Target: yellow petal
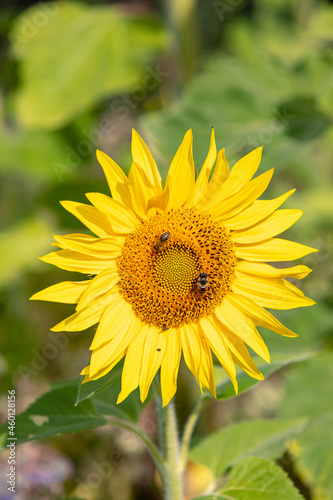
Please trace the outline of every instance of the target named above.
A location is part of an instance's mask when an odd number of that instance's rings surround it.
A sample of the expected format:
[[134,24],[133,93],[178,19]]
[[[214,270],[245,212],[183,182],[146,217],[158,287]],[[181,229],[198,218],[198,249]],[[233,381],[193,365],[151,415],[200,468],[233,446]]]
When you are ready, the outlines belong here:
[[100,258],[104,258],[109,259],[118,257],[125,242],[125,238],[120,237],[100,238],[96,238],[92,236],[78,233],[79,234],[71,234],[64,236],[54,235],[55,242],[57,246],[65,249],[74,250]]
[[102,270],[113,265],[113,260],[100,259],[87,255],[77,252],[69,250],[60,250],[55,252],[52,252],[40,258],[43,262],[49,263],[58,267],[65,270],[79,272],[85,274],[98,274]]
[[[118,335],[120,336],[125,335],[134,316],[131,305],[123,299],[120,295],[116,295],[114,299],[104,311],[90,348],[92,350],[99,349],[103,344],[112,340]],[[133,331],[132,327],[131,331]]]
[[214,322],[212,317],[205,318],[204,316],[200,321],[201,332],[206,338],[212,350],[215,354],[217,358],[231,380],[235,389],[236,395],[238,391],[238,386],[236,378],[236,370],[234,362],[232,358],[229,350],[224,340],[222,331],[218,328]]
[[[78,250],[76,243],[77,238],[79,245],[86,244],[97,241],[100,241],[101,239],[87,234],[81,233],[71,233],[73,234],[68,234],[64,236],[62,235],[52,235],[55,241],[51,243],[54,246],[65,249],[71,249]],[[69,248],[73,241],[74,248]]]
[[131,199],[129,190],[128,185],[128,180],[125,174],[121,168],[107,155],[101,151],[97,150],[97,158],[102,167],[110,189],[113,199],[117,200],[126,206],[130,208],[131,206]]
[[132,210],[128,209],[121,203],[101,193],[87,193],[86,196],[93,205],[106,216],[107,216],[114,232],[122,234],[127,234],[135,229],[139,223]]
[[270,329],[275,332],[281,335],[289,337],[297,337],[298,335],[294,333],[282,324],[270,313],[263,308],[247,297],[234,293],[228,295],[225,299],[226,301],[242,311],[246,315],[250,317],[256,326],[261,326]]
[[207,207],[210,211],[213,207],[217,207],[226,199],[234,196],[234,194],[243,189],[249,182],[257,170],[261,160],[262,152],[262,148],[258,148],[251,152],[237,162],[231,170],[229,176],[221,187],[218,194],[212,199]]
[[251,261],[262,261],[266,262],[287,261],[291,261],[299,258],[314,252],[317,252],[318,250],[302,244],[279,238],[273,238],[257,244],[251,245],[235,246],[235,255],[239,258]]
[[236,265],[237,272],[240,273],[240,272],[256,276],[262,276],[268,278],[293,277],[298,279],[302,279],[308,275],[312,270],[306,266],[300,265],[295,266],[286,268],[277,268],[265,263],[255,262],[239,261]]
[[98,209],[89,205],[72,201],[60,201],[61,205],[68,211],[71,213],[79,220],[89,229],[95,234],[100,237],[108,237],[114,233],[108,220]]
[[162,213],[166,211],[167,211],[167,207],[172,205],[171,201],[170,200],[170,184],[169,184],[167,185],[166,185],[162,194],[160,195],[155,195],[148,201],[147,208],[147,213],[149,217],[154,215],[157,213]]
[[294,189],[275,199],[271,200],[257,200],[249,207],[237,215],[233,217],[229,218],[224,223],[225,227],[231,230],[242,230],[252,226],[257,223],[268,217],[278,209],[290,195],[294,193],[296,189]]
[[142,358],[141,369],[139,378],[140,396],[141,401],[144,402],[148,394],[149,389],[155,375],[160,367],[166,352],[166,337],[164,332],[159,332],[155,327],[151,327],[148,332],[144,344]]
[[166,353],[161,366],[161,387],[163,406],[166,406],[170,401],[176,392],[177,388],[177,379],[181,355],[180,332],[174,329],[170,329],[165,332],[167,346]]
[[303,292],[297,287],[291,283],[287,280],[283,279],[282,281],[285,287],[286,287],[291,291],[300,296],[303,297],[305,296]]
[[50,330],[55,331],[77,331],[86,329],[100,321],[101,316],[104,310],[112,299],[112,295],[119,292],[113,291],[97,299],[91,304],[91,305],[80,311],[72,315],[59,323]]
[[128,395],[138,387],[141,368],[144,342],[149,330],[149,326],[142,323],[140,328],[137,334],[130,344],[126,354],[122,375],[122,388],[117,400],[117,404],[121,403]]
[[106,269],[102,271],[90,281],[88,286],[82,294],[78,303],[76,310],[79,311],[86,307],[91,302],[96,298],[108,292],[116,285],[120,278],[118,274],[117,266],[115,261],[113,261],[112,265]]
[[272,169],[257,177],[240,190],[234,195],[220,202],[220,204],[209,211],[216,220],[227,220],[241,212],[255,201],[266,189],[273,175],[274,169]]
[[236,272],[236,277],[234,278],[231,286],[233,292],[243,295],[251,299],[261,306],[266,308],[283,310],[309,306],[314,304],[314,301],[306,297],[294,293],[289,288],[285,286],[282,280],[261,278],[256,280],[254,277],[248,277],[240,276],[238,277]]
[[262,155],[262,146],[252,151],[242,158],[235,164],[231,170],[228,180],[224,183],[223,188],[225,198],[226,197],[232,195],[235,191],[239,190],[247,184],[251,180],[253,176],[256,172],[260,164]]
[[162,190],[162,184],[160,175],[158,169],[154,160],[148,148],[143,140],[137,132],[133,128],[132,133],[132,153],[133,161],[135,162],[143,168],[146,174],[151,185],[155,186],[154,187],[155,194],[161,194]]
[[215,139],[214,129],[212,129],[210,144],[208,154],[204,163],[201,169],[198,177],[195,183],[194,189],[187,200],[184,205],[186,207],[190,207],[198,205],[198,203],[203,197],[206,192],[208,184],[210,174],[215,162],[217,153]]
[[85,377],[81,384],[83,384],[90,381],[96,380],[102,377],[111,371],[118,362],[124,357],[125,353],[120,353],[117,358],[115,358],[113,362],[106,366],[95,374],[94,376],[90,376],[89,373],[89,369],[90,365],[88,365],[85,369],[81,371],[80,375],[85,375]]
[[270,359],[268,349],[259,333],[255,327],[251,319],[241,312],[241,310],[235,307],[225,299],[221,305],[215,309],[215,315],[220,322],[235,335],[237,336],[256,352],[264,360],[269,363]]
[[262,222],[246,230],[240,231],[234,231],[231,235],[232,240],[236,243],[241,244],[251,244],[271,238],[283,232],[295,223],[302,215],[302,210],[290,209],[281,209],[283,210],[278,210],[268,217]]
[[80,373],[80,375],[85,375],[89,374],[89,365],[87,365]]
[[210,391],[216,399],[216,390],[214,374],[213,366],[213,362],[210,348],[206,339],[203,335],[200,340],[201,342],[201,360],[200,371],[199,375],[201,384]]
[[129,179],[130,183],[129,186],[132,198],[132,203],[133,209],[136,213],[141,219],[147,219],[148,202],[156,193],[156,189],[154,185],[150,182],[142,166],[134,162],[131,167],[129,174]]
[[169,194],[165,210],[176,209],[184,204],[191,194],[195,184],[195,172],[192,149],[193,137],[192,132],[190,129],[185,135],[183,140],[171,164],[168,174],[165,188],[165,192]]
[[262,374],[258,369],[254,363],[245,345],[241,339],[225,328],[223,332],[225,342],[231,353],[233,358],[241,369],[245,372],[250,376],[258,380],[262,380],[265,378]]
[[42,300],[46,301],[66,303],[71,304],[77,303],[80,297],[87,287],[92,281],[89,280],[74,282],[76,281],[67,281],[56,284],[46,288],[38,292],[31,297],[30,296],[30,300]]
[[183,140],[171,164],[168,174],[164,190],[160,195],[156,195],[151,198],[148,203],[148,212],[151,213],[155,209],[158,211],[167,211],[178,208],[184,204],[191,194],[194,188],[195,182],[195,172],[192,149],[193,139],[192,131],[190,129],[185,135]]
[[[109,336],[112,338],[93,350],[89,370],[89,374],[91,377],[95,376],[98,372],[114,362],[119,356],[123,357],[131,342],[139,330],[138,322],[134,316],[134,315],[128,319],[132,320],[121,330],[114,334],[114,332],[109,330]],[[108,335],[108,332],[104,331],[104,335],[105,339]],[[102,330],[105,330],[106,324],[102,324]],[[104,313],[101,322],[104,316]]]
[[221,187],[229,175],[229,166],[225,157],[225,150],[224,148],[218,152],[216,163],[212,177],[208,184],[204,194],[197,203],[197,207],[200,209],[202,208],[220,192]]
[[197,332],[197,327],[193,325],[185,325],[179,328],[180,334],[181,344],[185,362],[191,371],[198,380],[199,382],[199,376],[201,360],[201,346],[200,339]]

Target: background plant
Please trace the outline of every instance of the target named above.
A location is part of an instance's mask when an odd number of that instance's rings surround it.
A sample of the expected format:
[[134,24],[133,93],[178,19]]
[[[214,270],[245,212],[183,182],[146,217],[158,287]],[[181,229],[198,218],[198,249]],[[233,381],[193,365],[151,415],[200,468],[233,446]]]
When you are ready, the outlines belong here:
[[[103,176],[94,156],[98,147],[129,168],[128,147],[132,125],[137,126],[165,171],[186,129],[193,128],[195,161],[200,167],[207,150],[212,125],[231,164],[253,148],[264,144],[262,171],[275,165],[276,174],[267,196],[272,198],[294,187],[298,188],[287,206],[302,208],[305,214],[295,228],[290,229],[287,236],[320,249],[319,253],[302,259],[314,271],[302,285],[304,291],[319,303],[313,308],[283,312],[283,322],[301,336],[291,342],[261,331],[270,351],[275,354],[272,377],[260,384],[239,377],[244,395],[236,399],[219,369],[219,402],[208,400],[195,431],[187,474],[188,498],[200,496],[210,482],[220,485],[221,497],[237,498],[237,486],[250,483],[258,468],[278,481],[287,481],[273,465],[274,461],[288,473],[295,487],[286,482],[287,498],[322,499],[332,499],[333,426],[332,379],[332,288],[332,142],[333,137],[332,8],[331,2],[292,1],[194,1],[180,2],[123,2],[16,2],[1,8],[0,175],[2,226],[0,231],[1,333],[1,374],[4,408],[8,389],[16,388],[21,415],[17,421],[20,442],[42,438],[43,452],[38,441],[22,446],[22,456],[36,456],[35,470],[41,468],[40,455],[66,462],[62,476],[46,483],[26,470],[29,488],[21,494],[28,498],[79,496],[101,500],[108,487],[112,499],[160,498],[159,481],[150,458],[138,438],[127,430],[104,425],[112,418],[121,418],[134,425],[137,420],[153,441],[157,439],[158,421],[153,401],[143,407],[136,396],[117,407],[113,404],[119,378],[116,371],[100,386],[78,392],[77,374],[85,364],[93,331],[82,334],[51,334],[48,329],[68,313],[66,305],[29,303],[27,298],[39,289],[68,278],[68,274],[40,263],[37,258],[49,250],[50,234],[83,230],[57,203],[62,199],[84,200],[85,191],[107,191]],[[200,394],[183,370],[180,377],[181,387],[176,400],[182,429]],[[224,454],[212,458],[209,432]],[[83,400],[74,408],[75,399]]]

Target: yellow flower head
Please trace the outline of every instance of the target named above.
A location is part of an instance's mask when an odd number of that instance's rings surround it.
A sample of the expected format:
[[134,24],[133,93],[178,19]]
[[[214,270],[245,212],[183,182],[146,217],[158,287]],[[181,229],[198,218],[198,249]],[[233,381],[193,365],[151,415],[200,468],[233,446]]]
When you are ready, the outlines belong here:
[[258,200],[268,186],[274,169],[252,179],[260,163],[262,150],[258,148],[237,162],[230,172],[223,150],[217,153],[213,130],[207,157],[196,180],[192,149],[192,131],[187,132],[173,160],[164,186],[152,155],[140,136],[133,130],[132,147],[133,162],[128,178],[114,161],[102,152],[97,153],[113,197],[91,192],[86,195],[91,205],[66,200],[61,204],[82,222],[95,236],[84,234],[56,236],[54,245],[62,249],[44,256],[42,260],[67,270],[96,276],[85,281],[60,283],[33,295],[35,299],[77,304],[75,313],[54,327],[53,331],[78,331],[99,323],[91,345],[91,362],[82,372],[85,376],[84,382],[97,379],[108,373],[123,357],[122,388],[117,402],[123,401],[139,385],[142,402],[146,398],[154,376],[160,367],[163,405],[167,404],[176,392],[178,371],[182,353],[187,365],[199,382],[200,388],[205,387],[215,396],[215,384],[211,351],[215,354],[237,390],[235,361],[249,376],[258,379],[264,378],[249,355],[246,345],[266,361],[270,361],[268,350],[256,328],[259,324],[281,335],[292,337],[296,336],[264,308],[285,309],[308,306],[315,303],[284,278],[292,277],[302,279],[311,271],[304,264],[286,268],[275,268],[268,262],[291,261],[317,250],[300,244],[274,237],[295,223],[302,214],[301,210],[278,209],[294,190],[272,200]]

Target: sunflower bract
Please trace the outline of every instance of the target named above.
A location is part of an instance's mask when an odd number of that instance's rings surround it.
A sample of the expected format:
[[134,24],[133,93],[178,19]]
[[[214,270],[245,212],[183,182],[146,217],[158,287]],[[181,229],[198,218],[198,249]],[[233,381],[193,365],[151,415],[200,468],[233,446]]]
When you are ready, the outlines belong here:
[[117,164],[103,152],[97,153],[111,192],[111,197],[97,193],[87,193],[89,205],[65,200],[62,205],[83,223],[93,234],[75,234],[53,237],[59,250],[48,254],[40,259],[66,270],[78,272],[95,277],[79,282],[68,281],[54,285],[34,295],[35,299],[76,304],[76,312],[54,327],[53,331],[79,331],[99,323],[91,345],[91,362],[82,372],[85,382],[97,379],[108,373],[125,356],[119,403],[139,386],[142,402],[146,398],[153,379],[160,368],[163,405],[167,404],[176,392],[178,371],[181,356],[202,387],[207,388],[215,397],[215,387],[212,353],[216,355],[237,390],[235,363],[250,376],[259,380],[263,378],[248,352],[247,346],[266,361],[270,361],[268,350],[256,327],[263,326],[281,335],[292,337],[296,336],[265,309],[288,309],[315,304],[285,278],[292,277],[303,279],[311,270],[302,265],[285,268],[274,267],[269,262],[292,261],[317,250],[304,245],[276,237],[297,221],[302,211],[279,208],[293,191],[288,192],[273,200],[258,200],[269,184],[273,170],[253,178],[260,163],[261,148],[256,149],[238,161],[230,172],[223,150],[217,153],[213,130],[206,160],[196,180],[192,149],[192,131],[187,132],[172,162],[164,188],[157,166],[149,150],[137,132],[133,131],[132,144],[133,163],[128,178]]

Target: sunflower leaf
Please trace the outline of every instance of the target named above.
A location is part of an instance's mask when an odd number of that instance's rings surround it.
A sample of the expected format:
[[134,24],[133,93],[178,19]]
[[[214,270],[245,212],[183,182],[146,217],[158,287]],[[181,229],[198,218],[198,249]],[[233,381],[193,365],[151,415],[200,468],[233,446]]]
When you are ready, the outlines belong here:
[[137,390],[132,393],[121,403],[117,405],[117,399],[121,389],[121,376],[123,365],[123,360],[114,368],[110,372],[99,379],[82,384],[82,378],[80,381],[75,405],[79,405],[90,398],[97,412],[102,415],[115,417],[127,421],[137,422],[140,414],[145,405],[151,400],[151,391],[144,403],[141,402]]
[[83,377],[82,377],[78,386],[78,390],[77,397],[75,402],[75,406],[85,400],[90,398],[107,387],[115,382],[120,379],[122,370],[123,362],[120,362],[115,368],[105,375],[93,381],[82,383]]
[[301,477],[305,478],[306,482],[320,497],[324,495],[329,499],[333,488],[333,477],[331,472],[333,468],[333,412],[332,407],[333,389],[332,385],[333,369],[333,352],[325,352],[319,356],[311,359],[297,366],[285,376],[286,391],[278,410],[278,415],[283,417],[298,416],[306,416],[310,418],[309,422],[304,431],[297,439],[295,454],[296,467]]
[[151,399],[151,392],[143,403],[140,400],[138,390],[134,391],[121,403],[117,404],[117,399],[120,392],[120,375],[113,380],[113,381],[91,396],[91,400],[97,412],[104,416],[112,416],[127,421],[138,422],[139,416],[142,410]]
[[[38,399],[26,410],[16,417],[15,436],[17,438],[14,443],[19,444],[28,441],[69,433],[76,432],[101,426],[107,423],[106,419],[97,412],[93,405],[92,401],[85,401],[78,407],[74,406],[78,380],[72,380],[67,382],[54,385],[50,390]],[[0,444],[1,448],[5,448],[8,443],[8,423],[4,423],[0,428]]]
[[276,465],[266,460],[251,457],[243,460],[232,470],[228,483],[218,494],[198,497],[191,500],[218,500],[222,499],[235,500],[275,500],[278,498],[285,500],[300,500],[302,497],[284,471]]
[[[301,354],[289,356],[287,354],[277,355],[273,355],[271,364],[268,364],[261,361],[257,361],[256,364],[259,369],[265,377],[265,379],[276,371],[293,363],[296,363],[304,361],[314,354],[310,352],[301,353]],[[230,380],[226,375],[222,367],[216,366],[214,370],[216,382],[216,389],[217,399],[227,399],[235,397],[235,392],[232,384]],[[250,389],[254,386],[261,382],[248,376],[245,372],[240,371],[237,375],[238,386],[239,388],[238,395]]]
[[300,476],[305,479],[306,483],[310,486],[315,496],[318,495],[318,498],[330,498],[333,490],[333,477],[332,473],[333,467],[333,410],[331,410],[319,415],[311,420],[302,434],[297,438],[296,451],[302,450],[301,453],[296,453],[296,466]]
[[[282,401],[279,406],[278,413],[279,417],[288,418],[292,416],[303,416],[314,417],[332,409],[333,393],[333,387],[332,383],[333,373],[333,353],[328,351],[307,360],[303,363],[296,366],[284,376],[286,390]],[[311,393],[311,398],[308,397]]]
[[257,456],[262,458],[275,459],[281,456],[286,446],[286,442],[293,436],[298,435],[304,428],[306,423],[305,419],[285,419],[279,420],[256,420],[237,423],[221,429],[205,438],[193,447],[190,453],[190,458],[194,461],[206,466],[211,470],[215,477],[221,475],[228,467],[233,466],[245,457],[252,456]]

